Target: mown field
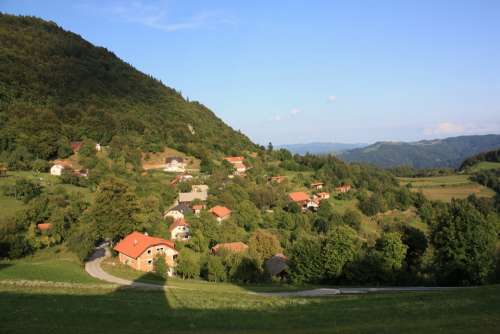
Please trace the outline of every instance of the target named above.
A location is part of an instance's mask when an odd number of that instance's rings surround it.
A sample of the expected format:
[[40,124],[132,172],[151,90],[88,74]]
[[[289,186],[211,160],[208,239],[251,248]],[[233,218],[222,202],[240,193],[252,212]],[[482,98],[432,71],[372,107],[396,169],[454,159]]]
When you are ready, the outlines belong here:
[[469,175],[461,174],[455,174],[455,175],[432,177],[408,178],[399,178],[400,184],[403,185],[410,184],[413,191],[421,191],[425,196],[431,200],[437,200],[447,202],[454,198],[460,199],[465,198],[472,194],[474,194],[479,197],[491,197],[495,195],[494,191],[477,183],[473,182],[469,179]]
[[500,162],[492,162],[486,161],[482,161],[474,165],[468,169],[468,172],[472,172],[470,173],[481,171],[483,170],[500,169]]

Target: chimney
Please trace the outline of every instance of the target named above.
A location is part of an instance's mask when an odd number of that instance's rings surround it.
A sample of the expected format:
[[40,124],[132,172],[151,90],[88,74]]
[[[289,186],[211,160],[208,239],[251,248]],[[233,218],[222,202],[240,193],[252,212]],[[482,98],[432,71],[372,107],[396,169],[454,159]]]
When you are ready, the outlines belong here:
[[146,236],[148,236],[148,233],[146,232],[143,234]]
[[137,239],[134,239],[133,245],[136,246],[138,243]]

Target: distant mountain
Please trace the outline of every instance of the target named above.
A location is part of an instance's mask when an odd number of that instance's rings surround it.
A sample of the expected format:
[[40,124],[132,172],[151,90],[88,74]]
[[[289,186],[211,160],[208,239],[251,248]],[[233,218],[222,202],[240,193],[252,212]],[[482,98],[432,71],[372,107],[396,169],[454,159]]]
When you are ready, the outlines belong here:
[[372,145],[362,148],[355,149],[343,152],[339,157],[344,160],[350,162],[360,162],[367,163],[386,168],[401,166],[410,166],[416,168],[434,168],[441,167],[458,168],[465,159],[479,153],[495,149],[500,147],[500,135],[479,135],[475,136],[462,136],[443,139],[428,140],[424,140],[416,142],[378,142]]
[[277,147],[286,149],[295,154],[304,154],[309,153],[314,154],[318,154],[339,153],[344,151],[367,146],[368,144],[357,143],[353,144],[343,143],[316,142],[300,144],[291,144],[281,145]]

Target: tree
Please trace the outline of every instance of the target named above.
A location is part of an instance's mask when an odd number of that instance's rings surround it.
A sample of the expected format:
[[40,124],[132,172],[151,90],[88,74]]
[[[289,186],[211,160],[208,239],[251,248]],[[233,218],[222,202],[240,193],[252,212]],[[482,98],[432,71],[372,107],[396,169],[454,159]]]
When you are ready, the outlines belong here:
[[157,254],[154,259],[154,270],[157,275],[161,277],[166,278],[168,273],[169,268],[166,262],[166,258],[164,254]]
[[6,195],[11,196],[26,203],[32,199],[40,195],[42,192],[43,187],[38,183],[24,178],[16,179],[16,180],[13,186],[7,187],[5,191],[4,191]]
[[356,210],[351,209],[347,209],[344,214],[343,216],[343,220],[345,224],[346,224],[355,230],[358,231],[360,230],[362,219],[362,215]]
[[377,240],[372,257],[379,272],[381,280],[390,281],[394,279],[397,272],[402,268],[406,255],[408,247],[402,242],[400,233],[394,232],[390,232],[382,234],[382,237]]
[[102,238],[110,238],[116,241],[135,230],[141,230],[141,221],[139,215],[141,211],[137,197],[127,184],[122,181],[114,179],[110,179],[101,183],[97,191],[94,202],[86,215],[87,219],[95,223],[97,230]]
[[259,259],[262,262],[270,258],[274,255],[283,252],[279,241],[276,236],[264,230],[259,229],[252,234],[248,242],[249,252],[253,258]]
[[200,274],[200,260],[198,255],[189,248],[183,248],[179,253],[177,260],[177,264],[176,269],[177,274],[183,278],[197,278]]
[[436,222],[432,231],[432,243],[435,249],[435,257],[436,275],[439,282],[445,284],[472,285],[486,283],[494,268],[494,257],[496,238],[496,230],[491,221],[485,217],[470,203],[466,200],[454,200],[439,211],[436,216]]
[[314,237],[303,237],[295,242],[291,248],[289,265],[290,267],[290,274],[292,281],[299,284],[308,283],[320,283],[324,278],[324,261],[322,251],[322,243],[320,238]]
[[234,220],[238,226],[244,227],[246,231],[251,231],[257,228],[261,220],[260,212],[259,211],[252,202],[248,200],[244,200],[244,201],[237,204],[233,217]]
[[324,259],[325,276],[331,279],[336,279],[341,275],[346,264],[353,261],[355,258],[357,250],[357,236],[354,230],[349,227],[343,226],[334,226],[328,233],[324,241],[324,244],[322,252]]
[[224,265],[223,265],[221,257],[217,256],[210,256],[208,257],[207,266],[207,277],[208,281],[219,282],[225,281],[226,279],[226,273]]

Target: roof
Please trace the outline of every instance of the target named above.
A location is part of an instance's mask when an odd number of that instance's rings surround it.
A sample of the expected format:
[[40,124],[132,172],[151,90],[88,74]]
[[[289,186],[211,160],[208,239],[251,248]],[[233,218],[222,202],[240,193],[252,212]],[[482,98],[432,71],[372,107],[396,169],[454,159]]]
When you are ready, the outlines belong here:
[[76,142],[71,142],[70,145],[73,152],[75,152],[79,151],[81,147],[83,144],[83,142],[79,141],[74,141]]
[[180,163],[183,163],[185,159],[186,158],[181,157],[177,157],[173,156],[174,157],[169,157],[165,158],[165,163],[170,163],[174,161],[176,161]]
[[224,160],[228,161],[228,162],[233,164],[235,163],[239,163],[243,162],[243,161],[245,158],[241,156],[235,156],[231,157],[225,157]]
[[230,243],[221,243],[216,245],[211,249],[213,253],[217,253],[218,252],[222,249],[232,252],[243,252],[247,250],[249,246],[242,242],[232,242]]
[[52,228],[52,224],[50,223],[39,223],[41,224],[37,224],[37,226],[38,230],[43,231],[44,231],[48,230]]
[[175,249],[174,243],[168,240],[160,238],[148,236],[139,232],[132,232],[119,242],[113,249],[118,252],[128,256],[132,258],[138,258],[142,254],[149,248],[153,246],[160,245],[164,245],[170,248]]
[[190,227],[189,226],[191,225],[184,219],[177,219],[169,226],[168,231],[171,232],[177,227],[182,226]]
[[325,184],[322,182],[315,182],[310,184],[312,185],[310,186],[316,186]]
[[191,191],[193,192],[185,193],[179,193],[179,202],[191,202],[196,199],[198,199],[202,201],[206,201],[208,196],[207,192],[205,191]]
[[324,196],[328,196],[331,194],[327,192],[320,192],[318,193],[317,194],[317,195],[322,197]]
[[196,204],[198,205],[193,205],[192,208],[194,210],[202,210],[204,207],[204,205],[200,204]]
[[289,194],[289,198],[291,201],[298,202],[309,201],[309,196],[307,193],[303,192],[293,192]]
[[192,210],[187,204],[181,203],[169,210],[169,212],[172,211],[178,211],[182,213],[182,214],[191,213],[192,213]]
[[211,214],[212,213],[216,216],[220,218],[223,218],[231,214],[231,210],[226,207],[222,206],[216,206],[210,209]]
[[288,269],[288,264],[287,266],[288,259],[284,254],[280,253],[278,253],[273,256],[266,261],[265,264],[267,271],[273,276],[277,275],[284,271],[284,270]]

